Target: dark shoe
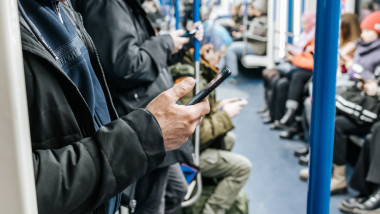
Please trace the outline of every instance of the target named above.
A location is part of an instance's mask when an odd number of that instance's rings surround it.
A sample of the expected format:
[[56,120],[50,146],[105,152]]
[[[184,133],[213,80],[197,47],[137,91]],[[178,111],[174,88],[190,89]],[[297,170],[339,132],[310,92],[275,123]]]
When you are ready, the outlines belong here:
[[300,156],[299,158],[299,162],[298,160],[299,164],[303,165],[308,166],[309,162],[309,154],[308,154],[304,156]]
[[286,126],[281,125],[279,121],[277,120],[275,120],[270,126],[269,128],[272,130],[281,130],[286,129]]
[[268,124],[273,122],[273,119],[269,116],[270,117],[263,118],[263,122],[264,124]]
[[353,213],[360,213],[372,214],[376,214],[380,213],[380,189],[379,189],[369,197],[368,198],[368,199],[363,202],[359,204],[354,208]]
[[344,200],[340,203],[339,209],[344,212],[352,213],[354,210],[356,208],[362,203],[367,200],[367,197],[362,197],[358,196],[360,197],[349,198]]
[[300,148],[294,151],[294,155],[297,157],[304,156],[308,154],[309,154],[309,147],[307,146]]
[[284,116],[281,118],[280,123],[283,125],[288,125],[292,123],[293,123],[296,113],[296,109],[287,109],[287,110]]

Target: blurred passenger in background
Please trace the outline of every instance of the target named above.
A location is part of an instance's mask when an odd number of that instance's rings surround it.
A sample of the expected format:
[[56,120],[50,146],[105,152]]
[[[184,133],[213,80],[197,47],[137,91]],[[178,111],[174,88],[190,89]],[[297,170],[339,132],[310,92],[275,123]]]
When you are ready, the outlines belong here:
[[346,65],[347,65],[352,61],[357,45],[358,40],[360,37],[361,32],[359,20],[356,14],[345,13],[341,16],[340,33],[339,45],[338,54],[338,59],[337,82],[337,89],[336,93],[339,94],[343,92],[348,87],[353,86],[355,82],[350,80],[347,73],[347,69]]
[[[342,14],[340,24],[340,33],[339,42],[338,57],[337,80],[337,94],[340,94],[347,89],[347,87],[353,86],[355,82],[350,80],[349,79],[349,75],[345,73],[347,73],[346,62],[353,58],[357,43],[361,32],[359,20],[357,14],[344,13],[346,14]],[[311,107],[312,87],[309,87],[309,96],[305,99],[304,103],[305,113],[305,124],[306,134],[308,134],[311,120]],[[305,163],[307,165],[309,161],[309,146],[295,150],[295,155],[299,158],[301,163]],[[300,180],[307,180],[309,175],[309,169],[305,168],[300,171]],[[312,82],[309,82],[310,86],[312,85]]]
[[[301,34],[298,40],[292,45],[287,45],[286,61],[282,62],[274,69],[263,70],[266,103],[270,106],[265,109],[263,119],[263,123],[273,123],[270,129],[283,129],[290,125],[293,125],[295,116],[301,112],[300,103],[304,95],[304,88],[306,83],[311,78],[313,65],[315,14],[314,12],[305,12],[302,17],[304,31]],[[299,126],[297,122],[294,126],[290,126],[290,129],[280,135],[284,138],[292,138],[299,130]]]
[[[267,10],[267,0],[255,0],[250,7],[248,5],[248,13],[254,18],[249,25],[249,29],[247,31],[247,35],[248,45],[242,41],[236,41],[231,44],[228,49],[223,64],[227,67],[231,69],[232,75],[229,81],[236,81],[237,77],[239,73],[239,68],[238,63],[242,58],[244,54],[263,55],[266,51],[266,42],[258,40],[257,37],[263,38],[262,37],[266,38],[266,34],[267,16],[266,18]],[[241,36],[242,31],[237,32],[231,34],[236,38]]]
[[353,173],[350,182],[350,186],[354,189],[360,193],[355,197],[346,199],[342,201],[339,208],[345,212],[358,214],[365,213],[380,213],[380,122],[373,125],[371,131],[371,135],[367,137],[364,144],[362,148]]
[[[250,173],[251,165],[249,160],[243,156],[230,152],[235,143],[235,136],[230,132],[234,127],[231,119],[239,114],[243,106],[247,104],[247,100],[236,98],[232,98],[216,101],[216,91],[213,91],[208,97],[212,111],[203,119],[200,128],[200,169],[203,177],[219,179],[216,189],[208,199],[201,213],[204,214],[227,213],[236,199],[240,191],[248,179]],[[216,43],[217,37],[213,39],[207,38],[212,35],[206,35],[201,50],[201,57],[200,90],[204,87],[217,75],[218,71],[217,65],[220,59],[218,52],[222,43]],[[172,69],[172,75],[176,82],[180,82],[183,78],[195,76],[194,69],[181,69],[181,63]],[[191,50],[184,58],[183,63],[193,65],[193,53]],[[187,103],[195,94],[192,92],[182,99],[183,103]]]
[[[380,12],[374,12],[363,20],[360,26],[362,30],[361,39],[359,42],[352,61],[347,62],[348,73],[352,79],[357,81],[357,85],[352,87],[363,91],[363,96],[373,96],[378,100],[379,93],[378,80],[380,72]],[[347,187],[345,175],[346,167],[347,136],[352,134],[362,136],[369,133],[373,123],[369,123],[359,124],[348,117],[344,115],[336,116],[335,123],[333,171],[331,185],[331,194],[344,193]]]
[[[169,34],[157,35],[142,6],[143,1],[137,0],[122,1],[114,0],[75,0],[76,9],[82,14],[85,27],[93,39],[98,50],[99,56],[104,68],[106,77],[118,115],[123,116],[136,109],[144,107],[160,93],[173,86],[173,82],[168,70],[168,65],[178,62],[192,45],[189,38],[181,37],[186,32],[182,30],[173,31]],[[134,195],[137,202],[136,213],[176,213],[180,207],[187,190],[187,185],[179,165],[179,151],[168,152],[163,163],[156,169],[148,174],[138,181],[135,194],[129,194]],[[203,34],[203,26],[197,22],[192,28],[198,28],[195,38],[202,40]],[[165,197],[166,189],[171,191],[171,198]],[[192,152],[186,152],[190,157]]]

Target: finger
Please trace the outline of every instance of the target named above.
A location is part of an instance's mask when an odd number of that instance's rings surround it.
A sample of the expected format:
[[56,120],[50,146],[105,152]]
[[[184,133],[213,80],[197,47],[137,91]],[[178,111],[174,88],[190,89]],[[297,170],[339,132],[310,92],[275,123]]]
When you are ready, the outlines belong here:
[[189,77],[176,84],[170,89],[165,92],[167,96],[171,99],[171,102],[175,102],[187,94],[193,89],[195,84],[195,80],[193,78]]
[[227,100],[229,102],[227,103],[235,102],[239,100],[239,98],[235,97],[233,98],[231,98]]
[[210,111],[210,107],[209,103],[207,99],[203,99],[202,101],[194,105],[190,106],[189,105],[190,111],[194,112],[192,113],[193,115],[195,120],[209,113]]
[[178,40],[179,43],[183,45],[184,44],[188,43],[190,40],[189,38],[179,37]]
[[185,34],[187,32],[185,30],[181,29],[174,31],[173,34],[179,37]]

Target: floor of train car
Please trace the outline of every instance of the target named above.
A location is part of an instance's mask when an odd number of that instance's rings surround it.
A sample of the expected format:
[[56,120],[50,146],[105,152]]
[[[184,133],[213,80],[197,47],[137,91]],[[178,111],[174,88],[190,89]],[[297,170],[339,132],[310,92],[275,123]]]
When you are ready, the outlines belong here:
[[[239,75],[240,82],[235,85],[224,84],[219,87],[217,93],[218,98],[239,97],[247,99],[249,103],[233,121],[236,127],[233,131],[237,137],[235,146],[233,152],[241,154],[247,157],[252,163],[252,168],[250,177],[244,189],[248,194],[250,214],[306,214],[307,194],[308,184],[299,179],[299,171],[304,167],[298,164],[298,160],[293,154],[294,150],[305,145],[301,140],[282,140],[278,138],[279,131],[271,131],[268,125],[264,125],[256,111],[260,109],[263,105],[263,85],[260,70],[254,69],[250,70],[244,69]],[[338,208],[340,201],[349,196],[355,196],[354,192],[350,190],[350,195],[336,196],[331,197],[330,208],[330,214],[336,214],[341,213]],[[347,175],[351,174],[352,168],[350,166]]]

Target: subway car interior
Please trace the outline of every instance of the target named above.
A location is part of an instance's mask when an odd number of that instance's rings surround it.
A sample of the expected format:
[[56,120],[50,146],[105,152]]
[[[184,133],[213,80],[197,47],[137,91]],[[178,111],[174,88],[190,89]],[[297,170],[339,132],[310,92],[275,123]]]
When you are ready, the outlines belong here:
[[377,119],[380,112],[380,0],[4,0],[0,9],[0,178],[0,213],[9,214],[39,213],[166,214],[338,214],[343,213],[380,214],[380,123]]

